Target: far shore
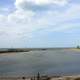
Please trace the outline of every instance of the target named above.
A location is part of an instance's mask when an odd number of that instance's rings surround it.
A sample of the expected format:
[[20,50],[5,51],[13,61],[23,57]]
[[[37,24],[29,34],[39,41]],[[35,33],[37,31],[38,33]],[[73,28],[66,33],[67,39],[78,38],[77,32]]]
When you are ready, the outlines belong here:
[[0,50],[0,54],[11,54],[24,52],[36,51],[37,50],[41,51],[52,50],[59,49],[63,49],[67,50],[76,51],[80,52],[80,49],[76,48],[33,48],[31,49],[12,49]]

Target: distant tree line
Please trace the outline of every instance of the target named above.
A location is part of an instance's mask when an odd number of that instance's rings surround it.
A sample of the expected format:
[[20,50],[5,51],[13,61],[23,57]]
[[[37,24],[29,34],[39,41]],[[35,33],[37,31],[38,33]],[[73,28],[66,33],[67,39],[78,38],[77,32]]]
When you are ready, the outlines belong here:
[[1,50],[0,53],[4,53],[15,52],[29,52],[31,50],[25,49],[9,49],[5,50]]

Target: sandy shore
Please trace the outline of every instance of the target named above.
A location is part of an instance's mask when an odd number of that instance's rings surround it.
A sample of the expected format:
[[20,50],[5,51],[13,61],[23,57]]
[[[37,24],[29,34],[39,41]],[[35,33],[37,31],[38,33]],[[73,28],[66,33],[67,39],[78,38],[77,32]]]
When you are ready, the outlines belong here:
[[0,55],[4,55],[4,56],[8,55],[8,56],[12,55],[16,55],[17,53],[21,54],[19,53],[23,54],[28,52],[7,52],[5,53],[0,53]]
[[[47,79],[44,78],[39,80],[80,80],[80,75],[75,75],[73,76],[68,76],[56,77],[52,77],[48,79]],[[23,77],[0,77],[0,80],[31,80],[31,78]],[[37,80],[36,78],[35,80]]]
[[69,50],[80,52],[80,49],[74,48],[70,49]]
[[2,56],[7,56],[8,54],[8,56],[17,54],[14,52],[10,52],[12,53],[0,53],[0,56],[4,55]]
[[80,75],[75,75],[73,76],[65,76],[57,78],[52,78],[49,80],[80,80]]
[[[80,52],[80,49],[74,48],[63,48],[63,50],[72,51],[76,51]],[[8,55],[12,54],[21,53],[25,53],[23,52],[2,52],[4,53],[0,53],[0,55],[3,54],[1,55],[5,55],[10,54]],[[53,50],[54,52],[54,49]],[[42,49],[42,51],[43,51],[43,50]],[[27,52],[26,51],[26,53],[27,53]]]

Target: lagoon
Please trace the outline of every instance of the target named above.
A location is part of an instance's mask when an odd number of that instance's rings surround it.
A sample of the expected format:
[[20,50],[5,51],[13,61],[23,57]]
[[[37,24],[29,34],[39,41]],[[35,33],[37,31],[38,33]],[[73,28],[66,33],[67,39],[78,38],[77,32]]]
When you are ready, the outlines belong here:
[[14,52],[16,53],[2,54],[0,56],[0,76],[20,76],[24,75],[31,76],[37,74],[39,71],[41,74],[54,75],[71,75],[80,74],[80,51],[73,50],[67,49],[49,49],[45,50],[36,50],[28,52],[22,52],[18,53]]

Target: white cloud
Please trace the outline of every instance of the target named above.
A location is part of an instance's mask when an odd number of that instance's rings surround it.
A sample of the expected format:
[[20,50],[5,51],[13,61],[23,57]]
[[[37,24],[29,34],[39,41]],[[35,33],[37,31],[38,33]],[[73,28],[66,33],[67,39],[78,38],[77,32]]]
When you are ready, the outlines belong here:
[[[80,9],[79,5],[74,5],[76,6],[71,6],[67,11],[59,13],[61,12],[57,11],[50,11],[52,10],[48,11],[50,10],[43,12],[45,13],[41,13],[39,16],[39,13],[35,12],[30,10],[31,11],[26,10],[28,11],[21,10],[19,9],[18,11],[18,9],[12,13],[7,16],[5,16],[1,15],[0,18],[0,24],[2,24],[2,27],[8,27],[8,29],[4,28],[2,29],[4,30],[11,33],[12,34],[16,34],[17,36],[18,32],[20,34],[24,34],[22,35],[26,34],[30,34],[30,36],[32,32],[42,29],[45,29],[50,27],[50,29],[48,30],[52,29],[50,30],[55,29],[57,31],[58,29],[58,31],[62,29],[63,28],[64,30],[64,26],[62,27],[56,25],[59,24],[60,24],[70,20],[75,19],[79,17]],[[67,27],[70,28],[70,26]],[[49,26],[53,26],[51,27]],[[12,31],[13,30],[15,31]]]
[[[68,0],[16,0],[15,4],[16,6],[16,8],[21,9],[35,9],[33,10],[38,9],[35,7],[39,7],[41,10],[42,6],[44,9],[47,8],[47,6],[53,5],[52,6],[56,5],[59,6],[63,6],[67,4],[68,2]],[[48,7],[48,8],[49,8],[50,7]]]
[[22,22],[20,23],[25,22],[27,23],[29,20],[30,22],[30,19],[36,14],[34,12],[30,11],[17,10],[15,11],[9,15],[8,16],[8,21],[15,22],[15,23],[19,23]]
[[37,5],[42,5],[53,4],[62,5],[67,4],[67,1],[69,0],[16,0],[15,4],[17,5],[25,3],[29,3]]
[[5,20],[6,18],[6,16],[2,15],[0,15],[0,23],[7,20]]
[[[16,3],[16,7],[17,7],[15,11],[9,14],[7,15],[9,16],[1,15],[0,16],[0,37],[2,41],[2,38],[6,38],[8,41],[8,37],[10,41],[12,41],[11,43],[15,42],[13,41],[18,42],[19,40],[23,40],[25,38],[27,40],[31,39],[34,35],[34,31],[35,32],[39,30],[40,30],[44,31],[45,34],[45,31],[49,31],[49,32],[52,31],[58,31],[58,32],[63,30],[63,31],[67,29],[69,29],[75,27],[76,26],[76,22],[74,27],[74,23],[73,24],[69,23],[67,23],[67,21],[76,20],[78,18],[80,18],[79,15],[80,17],[80,5],[71,4],[67,10],[63,11],[53,10],[49,9],[43,12],[42,13],[40,9],[39,12],[34,11],[30,9],[31,10],[24,10],[24,8],[27,8],[22,6],[30,4],[29,5],[35,4],[34,5],[42,6],[45,5],[49,7],[48,5],[50,4],[52,5],[56,4],[57,5],[63,5],[67,4],[67,0],[16,0],[15,5]],[[31,6],[26,6],[29,7]],[[64,23],[66,24],[63,24]]]
[[[68,17],[68,19],[72,18],[70,19],[75,18],[79,18],[80,14],[80,5],[78,4],[74,4],[76,5],[71,5],[70,7],[66,12],[66,13],[65,17]],[[67,15],[68,16],[66,16],[66,15]]]

